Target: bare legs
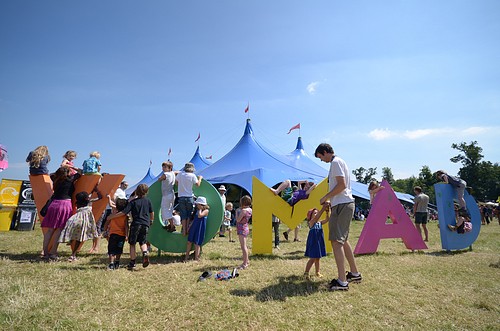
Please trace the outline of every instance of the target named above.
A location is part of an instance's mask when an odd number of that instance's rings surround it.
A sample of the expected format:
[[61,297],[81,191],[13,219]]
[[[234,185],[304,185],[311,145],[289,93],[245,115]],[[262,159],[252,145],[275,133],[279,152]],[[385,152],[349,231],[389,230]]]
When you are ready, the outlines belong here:
[[277,189],[275,189],[271,188],[271,191],[276,195],[277,195],[283,191],[285,189],[291,187],[291,181],[287,179],[280,184]]
[[242,256],[243,262],[241,266],[239,266],[243,269],[247,268],[249,264],[249,255],[247,245],[247,239],[245,236],[241,235],[239,235],[240,247],[241,245],[242,252]]
[[[422,224],[416,223],[417,230],[418,230],[421,236],[422,236],[422,229],[423,227],[424,237],[423,238],[426,243],[428,240],[428,230],[426,224]],[[422,228],[421,227],[420,225],[422,225]]]
[[331,241],[333,249],[335,260],[337,265],[338,273],[338,279],[343,282],[346,282],[345,260],[347,260],[350,268],[350,271],[354,273],[358,273],[357,267],[355,261],[352,249],[348,241],[343,244],[336,241]]
[[44,257],[47,258],[56,256],[59,243],[58,240],[62,229],[46,228],[45,227],[46,231],[44,232],[43,249]]
[[[199,261],[201,249],[200,245],[194,244],[194,253],[195,261]],[[185,261],[188,261],[190,253],[192,246],[193,243],[188,241],[185,256]]]
[[308,275],[311,268],[314,263],[315,267],[316,275],[321,276],[320,271],[320,259],[318,258],[310,258],[307,263],[306,266],[304,275]]

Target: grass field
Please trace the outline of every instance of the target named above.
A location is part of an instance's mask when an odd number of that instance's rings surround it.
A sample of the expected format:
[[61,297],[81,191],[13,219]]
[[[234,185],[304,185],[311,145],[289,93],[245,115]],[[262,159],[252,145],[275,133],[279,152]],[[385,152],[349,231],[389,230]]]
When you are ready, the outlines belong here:
[[[500,330],[500,226],[495,223],[483,227],[472,251],[462,251],[449,254],[442,251],[436,221],[429,225],[430,233],[429,249],[421,252],[408,252],[399,238],[382,240],[377,254],[358,256],[357,261],[364,278],[362,284],[351,284],[349,292],[328,292],[326,285],[335,275],[334,257],[330,255],[321,260],[323,279],[304,280],[301,276],[307,259],[303,256],[307,231],[304,226],[300,232],[301,242],[281,242],[281,249],[271,256],[251,256],[249,269],[240,271],[240,276],[233,280],[221,282],[210,279],[204,282],[197,282],[199,275],[206,270],[214,271],[239,265],[241,253],[238,243],[229,243],[227,238],[216,238],[206,245],[200,262],[183,263],[180,255],[153,252],[152,263],[148,268],[139,267],[133,272],[122,269],[114,271],[106,271],[107,257],[103,254],[82,254],[77,262],[65,262],[70,250],[65,244],[60,246],[62,262],[44,263],[38,259],[43,237],[37,224],[35,231],[25,232],[12,231],[0,233],[0,330],[220,330],[224,329],[251,330]],[[351,243],[355,245],[364,223],[352,222]],[[122,264],[128,263],[128,249],[122,260]],[[101,252],[106,253],[106,240],[100,246]],[[87,252],[91,243],[86,243],[82,251]]]

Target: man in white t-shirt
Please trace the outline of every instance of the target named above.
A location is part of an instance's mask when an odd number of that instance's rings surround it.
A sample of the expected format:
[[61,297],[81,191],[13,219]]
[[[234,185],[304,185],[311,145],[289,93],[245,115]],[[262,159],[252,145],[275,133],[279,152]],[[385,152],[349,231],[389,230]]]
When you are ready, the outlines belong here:
[[[359,282],[363,279],[358,271],[355,261],[353,252],[348,240],[350,225],[354,214],[355,206],[354,199],[352,195],[349,170],[344,160],[335,155],[332,147],[328,144],[322,143],[317,148],[315,152],[315,157],[326,163],[330,163],[330,168],[328,178],[329,190],[327,194],[320,199],[320,204],[330,203],[331,211],[329,222],[329,239],[331,242],[338,271],[338,278],[331,281],[328,288],[332,291],[341,290],[348,290],[349,287],[348,282]],[[345,266],[345,260],[346,258],[351,270],[346,273]]]
[[177,209],[181,217],[182,230],[182,234],[187,237],[188,231],[188,220],[191,216],[193,211],[193,206],[194,202],[193,195],[193,186],[195,185],[199,187],[201,184],[202,176],[197,176],[194,174],[195,170],[194,164],[190,163],[186,163],[182,171],[176,175],[176,181],[178,185],[178,205]]
[[123,199],[127,199],[126,196],[125,190],[128,188],[128,184],[126,181],[122,181],[120,184],[120,185],[115,192],[113,199],[113,201],[116,201],[118,198]]

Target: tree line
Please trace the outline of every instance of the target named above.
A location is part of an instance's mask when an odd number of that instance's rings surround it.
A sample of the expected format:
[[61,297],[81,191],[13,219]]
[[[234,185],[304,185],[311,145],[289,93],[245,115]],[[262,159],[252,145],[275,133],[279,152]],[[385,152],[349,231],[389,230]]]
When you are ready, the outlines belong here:
[[[452,148],[459,151],[458,155],[451,158],[450,161],[454,163],[461,163],[462,167],[459,169],[458,176],[467,182],[467,189],[472,196],[478,201],[484,202],[489,201],[496,201],[500,196],[500,165],[496,162],[484,161],[482,152],[483,150],[478,144],[476,140],[469,143],[463,142],[459,144],[453,143]],[[424,165],[421,169],[418,177],[412,176],[405,179],[395,179],[390,168],[386,167],[382,167],[382,179],[384,179],[397,191],[414,195],[414,186],[420,186],[429,197],[432,204],[436,203],[434,188],[434,184],[438,182],[437,178],[428,166]],[[361,167],[352,171],[357,181],[366,184],[375,179],[374,177],[377,173],[377,168],[370,168],[366,169]]]

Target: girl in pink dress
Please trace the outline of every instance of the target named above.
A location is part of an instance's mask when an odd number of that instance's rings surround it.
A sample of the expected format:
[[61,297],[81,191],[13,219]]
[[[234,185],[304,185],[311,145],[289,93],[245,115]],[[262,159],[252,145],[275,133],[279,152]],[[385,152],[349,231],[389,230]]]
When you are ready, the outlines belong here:
[[251,203],[252,203],[251,197],[245,194],[240,200],[240,208],[237,209],[236,214],[236,218],[237,232],[239,239],[243,257],[243,262],[239,268],[242,269],[246,269],[249,265],[249,257],[247,243],[247,237],[249,233],[249,226],[248,222],[252,215]]
[[63,167],[69,168],[71,176],[77,173],[79,169],[78,168],[74,166],[73,160],[76,159],[77,155],[78,154],[74,151],[70,150],[66,152],[63,157],[63,160],[60,166]]

